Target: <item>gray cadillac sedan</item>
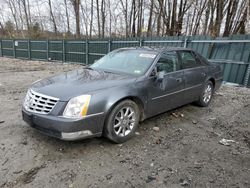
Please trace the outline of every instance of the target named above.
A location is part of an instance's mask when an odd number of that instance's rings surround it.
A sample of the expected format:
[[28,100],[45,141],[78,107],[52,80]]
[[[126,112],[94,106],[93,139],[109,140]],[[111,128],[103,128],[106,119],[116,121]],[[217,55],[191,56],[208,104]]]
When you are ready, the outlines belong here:
[[28,91],[23,103],[22,112],[23,118],[30,126],[35,128],[45,134],[65,140],[74,140],[91,137],[104,136],[117,143],[125,142],[133,136],[140,121],[183,105],[194,102],[201,106],[208,106],[213,96],[214,91],[220,87],[222,80],[222,73],[219,66],[209,62],[199,54],[189,49],[181,48],[158,48],[142,47],[140,48],[124,48],[115,50],[100,59],[90,66],[79,69],[56,76],[51,77],[35,82]]

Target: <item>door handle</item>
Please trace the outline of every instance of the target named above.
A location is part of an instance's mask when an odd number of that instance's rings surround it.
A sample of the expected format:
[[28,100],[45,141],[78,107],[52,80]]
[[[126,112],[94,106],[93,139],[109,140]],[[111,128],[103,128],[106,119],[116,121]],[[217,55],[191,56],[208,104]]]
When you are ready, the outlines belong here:
[[181,81],[182,83],[182,78],[177,78],[176,81],[180,83]]

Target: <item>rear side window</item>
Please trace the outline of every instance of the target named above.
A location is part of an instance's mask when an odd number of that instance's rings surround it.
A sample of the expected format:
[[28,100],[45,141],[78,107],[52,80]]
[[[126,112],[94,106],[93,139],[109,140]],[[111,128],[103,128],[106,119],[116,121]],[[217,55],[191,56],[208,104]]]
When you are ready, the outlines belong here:
[[200,64],[197,60],[196,62],[196,59],[192,52],[190,51],[179,51],[180,56],[181,60],[182,66],[183,69],[196,67],[199,66],[200,66]]
[[166,52],[168,53],[163,53],[158,61],[156,65],[157,67],[157,72],[161,72],[168,73],[173,72],[179,70],[177,54],[174,52]]
[[206,65],[210,65],[211,63],[204,57],[200,54],[198,53],[196,53],[196,55],[200,61],[202,65],[203,64]]

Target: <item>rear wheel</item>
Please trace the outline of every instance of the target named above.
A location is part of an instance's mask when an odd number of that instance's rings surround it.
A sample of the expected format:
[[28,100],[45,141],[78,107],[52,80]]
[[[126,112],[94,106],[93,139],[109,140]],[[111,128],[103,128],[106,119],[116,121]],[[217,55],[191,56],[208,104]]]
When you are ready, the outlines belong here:
[[208,106],[211,101],[212,97],[213,97],[214,87],[213,83],[211,81],[207,81],[204,86],[201,94],[198,101],[197,102],[198,105],[204,107]]
[[139,109],[136,103],[130,100],[124,100],[116,105],[111,111],[108,116],[107,121],[106,119],[104,130],[105,136],[111,140],[116,143],[122,143],[128,140],[133,136],[138,125],[140,116]]

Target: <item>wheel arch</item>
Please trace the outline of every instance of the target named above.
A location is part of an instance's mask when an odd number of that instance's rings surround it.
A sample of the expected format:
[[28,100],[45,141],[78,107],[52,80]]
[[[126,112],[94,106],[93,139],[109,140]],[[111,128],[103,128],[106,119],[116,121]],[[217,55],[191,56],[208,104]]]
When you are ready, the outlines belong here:
[[134,102],[138,105],[140,113],[140,121],[143,121],[145,118],[145,106],[141,99],[139,97],[133,96],[125,96],[127,97],[123,97],[118,100],[111,105],[110,105],[109,109],[108,109],[105,117],[105,121],[103,122],[107,122],[106,121],[108,117],[108,116],[113,108],[119,103],[125,100],[130,100]]
[[211,81],[213,85],[214,89],[215,87],[215,79],[212,77],[211,77],[207,80],[210,81]]

